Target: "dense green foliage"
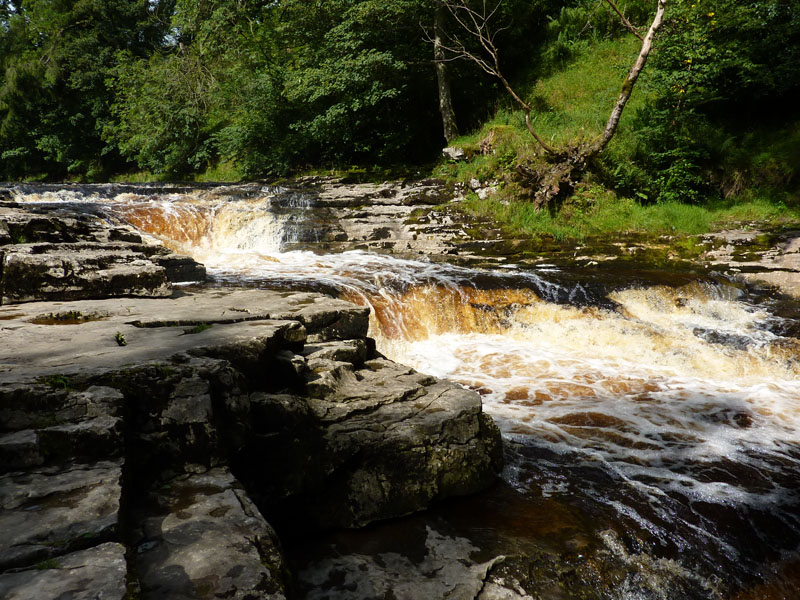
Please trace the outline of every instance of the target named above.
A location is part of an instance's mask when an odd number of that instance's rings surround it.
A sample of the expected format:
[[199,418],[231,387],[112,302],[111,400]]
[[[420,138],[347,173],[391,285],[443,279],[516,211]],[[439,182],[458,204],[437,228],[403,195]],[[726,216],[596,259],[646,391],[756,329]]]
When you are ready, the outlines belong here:
[[[309,169],[362,165],[432,164],[443,142],[430,34],[438,0],[0,0],[0,179],[98,179],[144,171],[155,177],[188,178],[203,173],[249,178],[276,176]],[[626,111],[616,137],[592,167],[588,182],[641,203],[696,203],[753,195],[758,188],[789,204],[796,203],[800,176],[800,7],[792,0],[671,0],[650,61]],[[503,72],[533,107],[534,126],[550,142],[564,146],[599,134],[639,44],[603,0],[504,0],[495,18]],[[466,60],[448,62],[459,129],[472,132],[458,142],[476,154],[466,165],[439,165],[438,173],[458,178],[501,179],[513,195],[515,167],[542,159],[518,112],[498,84]],[[656,6],[653,0],[623,0],[617,3],[631,21],[644,32]],[[490,151],[480,154],[481,142],[489,142]]]
[[0,175],[7,177],[62,177],[68,174],[96,174],[120,164],[116,149],[103,141],[102,132],[111,119],[110,99],[105,81],[116,60],[116,53],[124,49],[133,54],[145,54],[161,36],[154,18],[158,10],[149,8],[147,0],[28,0],[14,3],[4,0],[0,16],[3,33],[0,50]]
[[754,160],[753,134],[782,120],[798,118],[797,94],[800,89],[800,6],[790,0],[769,0],[755,3],[738,0],[705,0],[694,3],[676,3],[659,41],[659,50],[654,56],[651,83],[655,98],[640,114],[636,125],[641,144],[638,160],[651,172],[658,173],[654,181],[659,199],[699,202],[710,194],[732,194],[752,183],[788,183],[791,172],[767,173],[764,168],[796,169],[798,155],[780,165],[759,165]]

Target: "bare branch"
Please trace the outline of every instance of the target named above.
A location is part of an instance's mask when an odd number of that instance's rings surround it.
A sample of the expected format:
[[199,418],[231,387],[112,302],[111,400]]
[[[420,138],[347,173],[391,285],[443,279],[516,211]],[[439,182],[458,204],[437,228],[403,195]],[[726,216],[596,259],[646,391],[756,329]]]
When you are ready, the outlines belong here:
[[447,44],[440,44],[443,50],[458,57],[472,61],[485,72],[497,78],[509,94],[525,114],[526,127],[532,136],[547,153],[558,154],[557,150],[548,144],[534,129],[532,125],[531,115],[532,109],[513,88],[502,73],[500,66],[499,51],[495,43],[496,36],[508,27],[492,27],[490,22],[498,13],[501,4],[499,0],[491,7],[487,7],[486,0],[482,1],[482,8],[480,12],[469,6],[465,0],[443,0],[443,3],[463,32],[476,39],[483,50],[483,57],[469,50],[463,42],[456,36],[446,34]]
[[590,154],[595,154],[603,150],[613,136],[616,130],[623,111],[631,95],[634,86],[646,62],[652,47],[653,37],[662,24],[667,0],[658,0],[658,5],[656,13],[648,31],[643,40],[639,54],[624,83],[621,91],[602,134],[591,147]]
[[620,10],[614,2],[613,0],[606,0],[606,1],[618,15],[624,24],[640,41],[644,42],[644,38],[640,34],[629,21]]

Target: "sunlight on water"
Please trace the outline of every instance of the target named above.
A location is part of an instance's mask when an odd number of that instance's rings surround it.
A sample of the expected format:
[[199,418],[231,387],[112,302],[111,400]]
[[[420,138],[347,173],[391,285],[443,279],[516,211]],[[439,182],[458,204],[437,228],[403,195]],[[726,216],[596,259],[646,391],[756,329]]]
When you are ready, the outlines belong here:
[[607,295],[604,304],[577,306],[568,301],[583,290],[558,284],[558,270],[485,272],[446,264],[356,252],[322,256],[308,251],[282,252],[295,212],[309,209],[310,202],[294,200],[288,211],[274,210],[280,190],[233,201],[197,196],[164,197],[121,194],[106,203],[114,214],[181,251],[192,254],[220,279],[328,290],[372,308],[371,333],[382,353],[421,371],[454,380],[478,391],[508,440],[529,449],[510,456],[504,477],[519,490],[547,495],[585,495],[609,508],[668,546],[714,552],[711,561],[740,559],[737,536],[747,540],[748,531],[730,534],[707,506],[716,506],[729,528],[747,526],[750,514],[765,515],[796,535],[799,531],[797,482],[800,477],[800,342],[774,333],[776,319],[766,308],[750,305],[741,290],[725,283],[699,282],[681,287],[656,286],[618,290]]

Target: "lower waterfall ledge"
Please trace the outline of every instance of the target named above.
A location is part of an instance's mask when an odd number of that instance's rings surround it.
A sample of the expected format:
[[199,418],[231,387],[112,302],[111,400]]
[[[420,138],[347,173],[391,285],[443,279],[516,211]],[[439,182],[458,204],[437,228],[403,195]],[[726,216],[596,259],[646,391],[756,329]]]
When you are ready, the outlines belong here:
[[[49,571],[83,559],[83,553],[108,553],[114,543],[115,561],[125,545],[127,565],[113,583],[119,590],[123,576],[129,591],[143,598],[188,597],[284,598],[292,584],[272,526],[284,535],[311,528],[355,527],[425,509],[432,501],[479,491],[492,483],[502,466],[501,436],[476,392],[416,372],[379,356],[367,335],[368,310],[318,294],[230,289],[187,289],[171,298],[91,300],[30,303],[0,307],[0,468],[15,485],[0,492],[0,521],[15,532],[38,513],[58,515],[59,529],[0,541],[0,555],[9,557],[0,581],[21,598],[29,598],[17,589],[26,578],[50,586]],[[104,479],[86,480],[111,460],[118,466],[109,512],[114,523],[100,532],[83,508],[85,494],[104,495]],[[208,539],[237,550],[242,557],[219,563]],[[89,596],[112,584],[91,574],[79,583]],[[180,572],[180,590],[162,587],[172,572]],[[19,544],[42,551],[17,552]],[[26,481],[39,486],[25,493]]]

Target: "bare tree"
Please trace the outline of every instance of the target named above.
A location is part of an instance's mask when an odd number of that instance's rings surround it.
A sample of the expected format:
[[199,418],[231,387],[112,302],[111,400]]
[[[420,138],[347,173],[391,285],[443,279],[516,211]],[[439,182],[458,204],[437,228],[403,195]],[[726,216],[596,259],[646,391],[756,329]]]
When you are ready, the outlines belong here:
[[455,139],[459,134],[456,122],[455,113],[453,106],[450,82],[447,65],[447,57],[442,44],[447,16],[447,8],[443,2],[438,2],[434,22],[434,35],[432,40],[434,49],[434,56],[439,96],[439,107],[442,120],[444,137],[448,143]]
[[[469,59],[487,73],[497,78],[524,114],[527,129],[544,151],[549,164],[533,167],[522,165],[516,170],[535,188],[534,199],[537,208],[541,208],[560,193],[565,185],[571,187],[576,179],[586,168],[587,162],[603,150],[614,136],[624,109],[632,93],[635,84],[647,61],[655,34],[663,22],[666,0],[657,0],[656,13],[645,36],[641,35],[625,17],[612,0],[605,0],[621,18],[625,26],[642,41],[641,49],[628,74],[602,133],[595,139],[564,148],[556,148],[547,143],[534,129],[531,116],[532,108],[513,88],[503,74],[500,67],[500,55],[496,42],[497,35],[506,29],[493,23],[503,0],[490,3],[485,0],[469,4],[466,0],[443,0],[445,6],[457,24],[461,35],[450,35],[442,46],[452,59]],[[464,39],[471,39],[472,44],[465,43]]]

